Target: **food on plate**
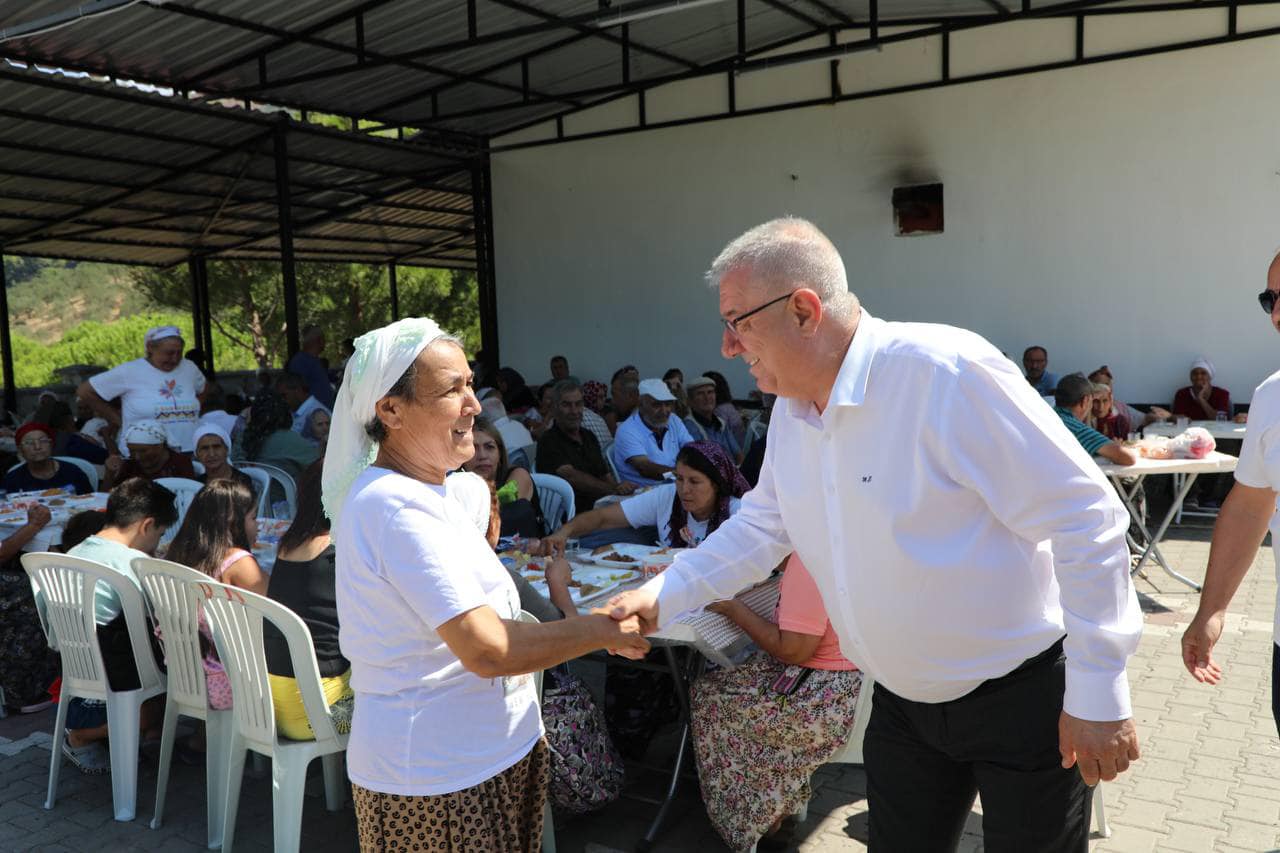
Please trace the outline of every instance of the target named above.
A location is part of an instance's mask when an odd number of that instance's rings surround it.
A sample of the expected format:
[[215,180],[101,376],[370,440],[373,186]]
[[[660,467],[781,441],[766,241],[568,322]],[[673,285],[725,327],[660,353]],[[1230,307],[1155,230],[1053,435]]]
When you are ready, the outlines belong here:
[[65,505],[67,501],[64,499],[56,498],[48,501],[48,506],[61,506]]
[[594,556],[599,556],[613,550],[614,546],[609,544],[608,544],[597,547],[590,552]]
[[583,597],[589,596],[599,591],[602,587],[589,583],[585,583],[579,585],[580,592]]
[[39,495],[45,497],[66,496],[66,491],[61,488],[51,488],[40,492]]
[[621,554],[616,551],[613,551],[601,557],[601,559],[612,562],[625,563],[638,563],[639,561],[635,558],[627,555]]

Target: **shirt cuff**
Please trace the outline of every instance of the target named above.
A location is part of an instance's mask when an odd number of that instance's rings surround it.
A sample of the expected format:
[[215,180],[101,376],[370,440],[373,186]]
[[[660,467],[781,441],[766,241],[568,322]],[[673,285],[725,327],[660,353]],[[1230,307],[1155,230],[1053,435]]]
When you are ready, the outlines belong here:
[[1068,658],[1065,669],[1065,691],[1063,708],[1066,713],[1081,720],[1101,722],[1124,720],[1132,717],[1129,684],[1126,671],[1111,673],[1087,671],[1073,665]]

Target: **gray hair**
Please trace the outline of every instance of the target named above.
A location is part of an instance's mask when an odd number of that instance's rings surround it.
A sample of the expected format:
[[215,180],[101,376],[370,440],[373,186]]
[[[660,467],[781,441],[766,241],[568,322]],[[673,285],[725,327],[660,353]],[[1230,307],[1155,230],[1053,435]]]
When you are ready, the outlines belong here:
[[[399,397],[411,403],[416,399],[417,369],[417,358],[415,358],[406,370],[383,396],[388,397]],[[380,443],[387,439],[389,431],[375,412],[365,425],[365,434],[374,441]],[[464,347],[461,339],[451,333],[443,332],[427,342],[422,351],[442,342],[452,343],[460,348]]]
[[567,378],[557,381],[552,387],[552,391],[554,403],[558,408],[564,395],[572,391],[582,392],[582,388],[580,383],[573,379]]
[[1095,395],[1105,394],[1109,396],[1112,394],[1112,388],[1104,383],[1094,382],[1092,385],[1092,393]]
[[771,291],[806,287],[817,293],[823,304],[843,309],[857,305],[856,298],[850,293],[845,267],[838,251],[826,235],[811,222],[797,217],[782,217],[754,227],[729,243],[715,259],[705,276],[712,287],[718,287],[726,276],[737,270],[749,271],[752,279]]
[[310,324],[302,329],[302,336],[301,341],[305,343],[309,342],[323,335],[324,331],[320,325],[316,324]]

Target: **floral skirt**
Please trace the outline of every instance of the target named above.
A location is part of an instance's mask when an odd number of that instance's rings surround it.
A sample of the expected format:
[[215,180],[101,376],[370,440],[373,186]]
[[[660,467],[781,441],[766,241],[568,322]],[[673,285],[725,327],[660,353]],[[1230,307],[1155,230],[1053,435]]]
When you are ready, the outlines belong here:
[[727,844],[735,851],[748,851],[777,820],[799,810],[811,797],[810,776],[845,745],[851,732],[862,677],[859,671],[814,670],[794,693],[782,697],[772,686],[788,666],[762,652],[734,670],[715,670],[697,681],[692,688],[692,729],[702,792],[709,818]]
[[361,853],[387,853],[403,851],[438,853],[538,853],[541,847],[544,810],[550,774],[550,753],[545,740],[540,738],[529,754],[510,768],[473,787],[445,795],[419,796],[384,794],[352,784]]
[[0,682],[6,701],[15,708],[50,699],[48,689],[58,677],[60,670],[60,656],[48,647],[44,633],[40,623],[29,577],[23,571],[13,572],[0,570]]

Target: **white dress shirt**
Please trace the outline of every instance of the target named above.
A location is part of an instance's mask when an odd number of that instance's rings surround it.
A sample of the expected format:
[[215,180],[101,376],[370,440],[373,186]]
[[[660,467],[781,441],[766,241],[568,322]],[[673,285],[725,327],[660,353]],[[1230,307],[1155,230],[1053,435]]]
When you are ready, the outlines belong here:
[[794,549],[817,583],[845,656],[890,690],[912,701],[939,703],[962,697],[986,680],[1005,675],[1066,634],[1066,712],[1084,720],[1107,721],[1131,717],[1125,661],[1137,648],[1143,620],[1128,573],[1127,512],[1099,469],[1014,365],[983,338],[964,330],[940,325],[887,323],[864,312],[823,414],[809,401],[780,400],[771,423],[759,485],[745,496],[740,511],[696,549],[681,552],[671,567],[648,584],[659,592],[660,619],[665,623],[690,608],[730,596],[763,577]]
[[[1247,486],[1280,491],[1280,370],[1256,388],[1251,402],[1247,427],[1234,477],[1238,481]],[[1269,522],[1277,573],[1280,578],[1280,514],[1274,514]],[[1278,594],[1273,633],[1273,641],[1280,644],[1280,594]]]

